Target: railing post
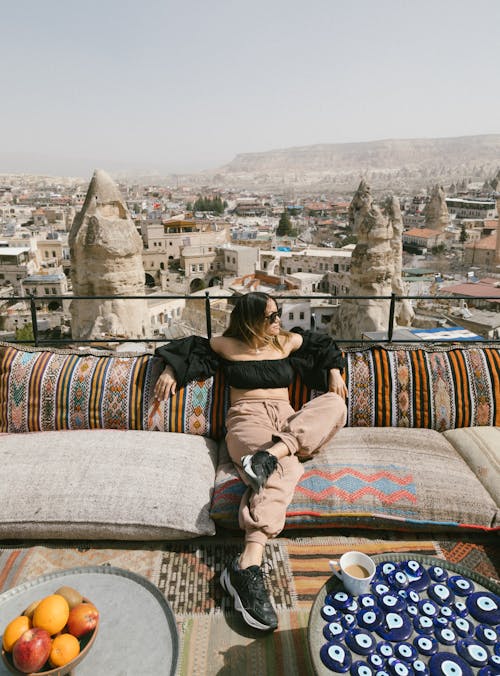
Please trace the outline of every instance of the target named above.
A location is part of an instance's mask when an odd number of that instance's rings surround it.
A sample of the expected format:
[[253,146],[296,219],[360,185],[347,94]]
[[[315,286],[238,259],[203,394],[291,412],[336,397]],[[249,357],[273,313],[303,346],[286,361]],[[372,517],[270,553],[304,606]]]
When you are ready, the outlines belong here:
[[38,334],[37,315],[35,299],[35,295],[30,293],[30,306],[32,323],[32,327],[35,345],[38,346]]
[[396,300],[396,296],[394,292],[391,293],[390,310],[389,314],[388,335],[388,341],[392,341],[394,325],[395,307]]
[[210,339],[212,335],[211,318],[210,297],[208,291],[205,291],[205,313],[206,317],[207,335],[208,339]]

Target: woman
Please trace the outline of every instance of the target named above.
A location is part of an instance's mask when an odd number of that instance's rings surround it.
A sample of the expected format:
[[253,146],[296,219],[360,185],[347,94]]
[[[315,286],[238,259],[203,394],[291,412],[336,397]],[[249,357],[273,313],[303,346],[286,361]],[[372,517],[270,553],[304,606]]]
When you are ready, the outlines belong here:
[[[286,511],[298,482],[304,471],[301,462],[318,452],[345,423],[347,390],[340,371],[344,363],[341,353],[330,337],[312,332],[290,333],[281,328],[279,311],[275,300],[265,293],[253,292],[241,297],[232,311],[229,326],[222,336],[206,339],[195,336],[175,341],[157,349],[156,354],[165,360],[166,366],[155,387],[155,395],[160,399],[175,393],[177,386],[197,378],[208,377],[220,366],[230,387],[230,407],[226,421],[228,451],[241,477],[248,487],[240,505],[239,522],[245,533],[245,544],[242,554],[231,562],[221,575],[221,584],[234,600],[235,608],[250,626],[263,630],[276,629],[277,617],[263,582],[262,562],[266,541],[280,533],[284,526]],[[290,405],[288,390],[296,371],[308,386],[327,392],[307,403],[296,413]]]

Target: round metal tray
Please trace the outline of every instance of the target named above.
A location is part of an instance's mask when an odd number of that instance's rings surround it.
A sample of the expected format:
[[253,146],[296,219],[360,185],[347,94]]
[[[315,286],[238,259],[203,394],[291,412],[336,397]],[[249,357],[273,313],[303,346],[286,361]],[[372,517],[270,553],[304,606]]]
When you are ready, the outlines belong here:
[[[179,653],[179,641],[174,615],[166,599],[156,587],[145,578],[129,571],[111,566],[90,566],[55,572],[21,584],[0,594],[0,631],[32,602],[52,593],[62,584],[74,587],[84,596],[92,599],[100,612],[99,633],[92,649],[77,669],[79,676],[102,674],[115,674],[135,676],[139,674],[175,674]],[[10,673],[0,660],[0,676]]]
[[[316,674],[330,676],[333,672],[324,665],[320,657],[321,646],[326,642],[322,632],[325,622],[321,616],[320,612],[327,594],[343,589],[342,582],[335,576],[331,576],[320,590],[316,597],[310,612],[308,627],[308,644],[312,661]],[[478,590],[483,589],[500,595],[500,584],[474,572],[461,565],[449,563],[445,560],[433,556],[393,553],[381,555],[375,555],[371,557],[376,564],[386,561],[404,561],[409,559],[416,560],[428,566],[435,565],[460,574],[469,578],[476,583]],[[422,657],[423,662],[428,660]]]

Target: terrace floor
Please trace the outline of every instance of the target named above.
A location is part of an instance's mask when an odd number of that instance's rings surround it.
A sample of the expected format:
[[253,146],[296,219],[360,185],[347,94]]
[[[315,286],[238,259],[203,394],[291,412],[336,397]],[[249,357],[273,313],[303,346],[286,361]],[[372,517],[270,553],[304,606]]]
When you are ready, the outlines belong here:
[[180,639],[180,657],[177,670],[177,676],[198,675],[288,674],[302,676],[314,673],[307,645],[307,627],[310,608],[318,591],[329,577],[328,561],[351,549],[358,549],[370,555],[384,555],[392,552],[434,556],[450,563],[461,564],[470,570],[495,580],[500,579],[500,552],[497,535],[474,533],[399,533],[383,531],[311,531],[278,538],[267,546],[266,557],[272,566],[268,582],[279,616],[279,629],[271,634],[263,634],[248,627],[234,610],[218,583],[219,574],[228,560],[240,550],[241,540],[237,534],[220,532],[216,537],[177,542],[0,542],[0,592],[50,572],[82,566],[114,566],[129,570],[145,577],[158,587],[168,600],[175,615]]

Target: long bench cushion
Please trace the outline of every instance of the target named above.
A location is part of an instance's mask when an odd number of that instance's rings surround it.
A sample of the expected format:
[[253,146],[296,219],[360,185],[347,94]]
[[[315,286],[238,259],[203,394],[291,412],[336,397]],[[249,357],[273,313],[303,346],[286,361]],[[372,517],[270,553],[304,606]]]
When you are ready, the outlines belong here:
[[447,431],[443,434],[459,453],[500,508],[500,427],[472,427]]
[[0,463],[2,479],[0,483],[0,538],[70,538],[132,540],[182,539],[215,534],[214,524],[208,513],[215,476],[217,445],[213,440],[186,434],[106,430],[43,432],[24,434],[0,434]]
[[[492,498],[463,459],[440,433],[430,430],[407,430],[396,428],[343,428],[321,452],[304,464],[305,472],[296,489],[293,500],[287,511],[285,529],[320,527],[363,527],[406,530],[475,528],[494,529],[500,526],[499,511]],[[216,523],[227,528],[237,528],[238,507],[245,489],[225,451],[224,458],[222,448],[211,510],[212,517]]]
[[113,353],[87,348],[81,351],[17,346],[0,342],[0,432],[24,432],[95,429],[114,429],[183,432],[214,438],[220,437],[223,420],[223,404],[217,402],[225,396],[220,374],[205,381],[189,383],[166,401],[157,401],[153,392],[156,381],[163,368],[163,362],[149,354],[129,354]]

